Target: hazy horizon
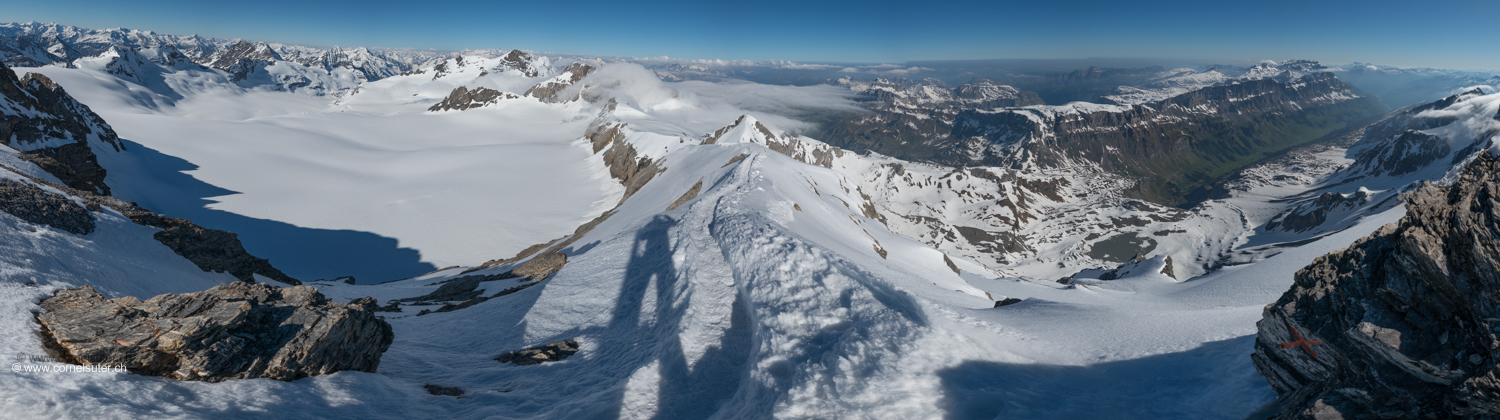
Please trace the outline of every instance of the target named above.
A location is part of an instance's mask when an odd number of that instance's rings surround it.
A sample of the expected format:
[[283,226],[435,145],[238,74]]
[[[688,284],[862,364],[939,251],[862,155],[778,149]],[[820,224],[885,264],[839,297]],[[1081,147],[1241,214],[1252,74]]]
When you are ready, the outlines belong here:
[[1201,62],[1309,59],[1331,64],[1359,62],[1406,68],[1417,67],[1488,71],[1500,69],[1500,56],[1482,53],[1493,50],[1485,37],[1453,36],[1451,25],[1497,15],[1500,5],[1471,0],[1413,7],[1403,2],[1262,3],[1252,6],[1169,0],[1137,4],[1085,1],[1046,3],[941,1],[921,4],[898,2],[759,2],[752,7],[686,2],[660,2],[643,6],[591,1],[575,2],[566,10],[539,4],[349,2],[318,4],[272,0],[247,9],[236,5],[165,0],[123,3],[94,0],[61,0],[12,6],[0,13],[0,21],[44,22],[98,29],[122,27],[164,33],[327,47],[332,45],[441,50],[512,48],[551,53],[633,58],[666,57],[684,60],[733,60],[863,64],[980,60],[1135,59],[1156,57]]

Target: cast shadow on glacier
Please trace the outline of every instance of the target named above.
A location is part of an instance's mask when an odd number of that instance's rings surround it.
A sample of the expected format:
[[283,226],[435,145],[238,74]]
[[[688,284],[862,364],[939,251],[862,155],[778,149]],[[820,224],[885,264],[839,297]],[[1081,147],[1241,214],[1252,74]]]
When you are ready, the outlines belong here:
[[1188,351],[1085,366],[1067,366],[969,361],[938,372],[944,391],[940,405],[946,409],[948,419],[1032,418],[1039,419],[1109,418],[1122,419],[1168,419],[1245,418],[1274,400],[1275,396],[1268,384],[1253,368],[1250,358],[1256,335],[1206,343]]
[[148,209],[167,216],[188,219],[204,227],[237,233],[247,251],[258,257],[269,259],[274,266],[291,276],[304,281],[352,275],[361,283],[368,284],[411,277],[433,271],[438,267],[422,261],[417,250],[399,247],[397,239],[361,231],[305,228],[278,221],[254,218],[207,207],[214,202],[208,198],[239,193],[206,183],[186,173],[199,167],[179,157],[167,155],[136,142],[121,139],[128,151],[108,167],[111,187],[120,198],[133,201]]

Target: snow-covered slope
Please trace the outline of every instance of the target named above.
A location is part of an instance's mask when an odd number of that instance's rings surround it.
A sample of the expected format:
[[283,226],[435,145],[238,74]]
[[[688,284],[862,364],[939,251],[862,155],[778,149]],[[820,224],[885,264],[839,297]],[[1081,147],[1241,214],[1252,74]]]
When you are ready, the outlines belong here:
[[468,68],[436,78],[421,73],[382,79],[331,104],[329,98],[240,88],[216,73],[190,69],[165,74],[165,94],[92,67],[20,69],[46,74],[79,91],[78,96],[98,110],[129,143],[131,152],[100,157],[116,195],[169,215],[188,218],[209,227],[238,232],[251,251],[268,258],[295,277],[311,279],[351,275],[366,281],[383,281],[419,274],[436,268],[478,261],[561,235],[613,205],[611,186],[601,183],[603,166],[586,160],[589,152],[575,142],[587,123],[581,106],[548,106],[532,100],[461,112],[431,113],[425,109],[458,85],[485,86],[516,92],[535,82],[531,78]]
[[[413,71],[366,80],[341,95],[319,96],[241,86],[229,71],[174,60],[170,50],[112,49],[74,65],[18,69],[47,76],[107,120],[128,148],[99,158],[116,195],[156,210],[239,232],[250,250],[305,280],[354,274],[360,282],[310,281],[333,299],[412,299],[463,283],[475,288],[455,300],[418,299],[387,315],[397,335],[377,374],[346,372],[287,382],[259,380],[191,384],[129,374],[12,372],[0,384],[14,390],[0,406],[18,416],[224,417],[691,418],[1243,418],[1274,397],[1247,358],[1261,309],[1284,291],[1298,268],[1402,215],[1392,198],[1413,180],[1441,178],[1453,164],[1493,143],[1497,95],[1471,94],[1395,113],[1380,123],[1239,171],[1217,196],[1187,210],[1130,199],[1131,182],[1084,158],[1069,166],[951,167],[842,150],[811,137],[793,109],[855,110],[846,89],[664,81],[638,63],[576,61],[509,53],[449,57]],[[9,238],[15,257],[0,257],[1,353],[40,354],[31,312],[49,289],[90,283],[120,295],[203,289],[233,277],[204,273],[149,238],[152,232],[105,211],[92,213],[98,230],[81,236],[0,215],[0,242]],[[582,351],[562,361],[520,367],[494,360],[503,353],[563,340],[577,340]],[[1072,112],[1111,113],[1126,105],[1022,108],[1064,119]],[[562,268],[536,281],[506,276],[547,257]],[[236,61],[269,55],[280,66],[291,53],[250,44]],[[9,154],[0,163],[35,177],[47,174]],[[461,388],[461,398],[428,394],[425,385]],[[968,99],[991,100],[1010,90],[991,85]],[[1299,79],[1287,74],[1242,82],[1295,84]],[[964,99],[962,91],[929,94],[948,102]],[[1199,82],[1179,71],[1181,86]]]

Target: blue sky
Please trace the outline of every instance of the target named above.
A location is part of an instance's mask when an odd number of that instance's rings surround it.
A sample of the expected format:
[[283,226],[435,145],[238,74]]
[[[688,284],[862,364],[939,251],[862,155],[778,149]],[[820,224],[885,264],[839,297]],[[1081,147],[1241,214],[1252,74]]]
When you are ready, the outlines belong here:
[[921,60],[1020,58],[1147,57],[1213,61],[1306,58],[1332,63],[1359,61],[1388,65],[1500,70],[1500,46],[1491,25],[1500,17],[1500,2],[1488,1],[1101,1],[802,1],[764,0],[733,2],[696,1],[632,2],[583,0],[530,2],[374,0],[350,1],[267,0],[242,2],[159,0],[63,0],[29,1],[3,0],[9,4],[0,9],[0,21],[41,21],[97,28],[123,27],[168,33],[259,40],[320,46],[360,46],[453,49],[476,48],[517,48],[548,52],[619,56],[803,61],[808,62],[899,62]]

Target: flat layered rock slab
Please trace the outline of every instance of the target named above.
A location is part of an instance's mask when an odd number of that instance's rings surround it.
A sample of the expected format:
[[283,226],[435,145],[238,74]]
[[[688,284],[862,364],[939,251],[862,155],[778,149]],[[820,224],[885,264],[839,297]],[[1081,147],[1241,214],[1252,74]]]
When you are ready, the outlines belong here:
[[347,370],[376,372],[381,356],[394,340],[390,324],[375,315],[375,299],[363,298],[350,303],[331,302],[311,286],[280,287],[234,282],[201,292],[160,295],[144,301],[128,296],[108,300],[90,286],[61,290],[39,304],[47,311],[37,316],[45,343],[64,363],[121,365],[137,374],[216,382],[233,379],[264,378],[290,380]]

